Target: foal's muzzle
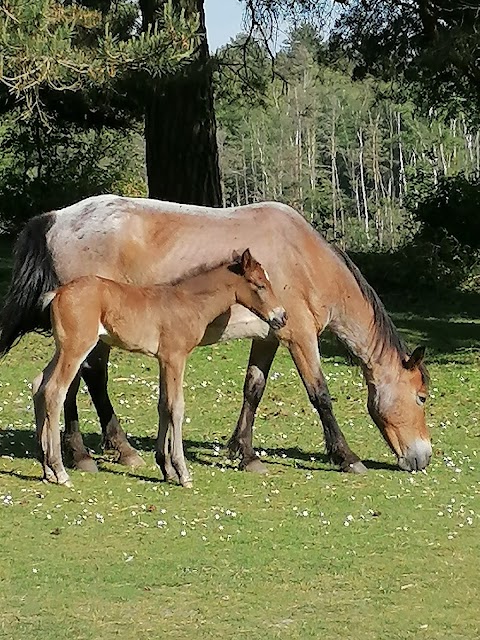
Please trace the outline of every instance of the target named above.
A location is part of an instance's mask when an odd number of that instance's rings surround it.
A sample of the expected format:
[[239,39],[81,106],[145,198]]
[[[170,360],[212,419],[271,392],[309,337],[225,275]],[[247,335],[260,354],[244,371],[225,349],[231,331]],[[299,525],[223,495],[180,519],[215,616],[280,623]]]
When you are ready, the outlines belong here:
[[287,314],[284,308],[280,307],[273,309],[270,313],[268,317],[268,323],[272,329],[277,330],[285,326],[287,319]]

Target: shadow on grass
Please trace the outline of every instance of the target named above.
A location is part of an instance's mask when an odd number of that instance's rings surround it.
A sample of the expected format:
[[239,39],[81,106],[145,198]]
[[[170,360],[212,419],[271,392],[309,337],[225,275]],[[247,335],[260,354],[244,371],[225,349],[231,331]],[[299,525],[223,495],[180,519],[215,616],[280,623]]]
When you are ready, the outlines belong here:
[[15,470],[8,471],[0,470],[0,477],[13,477],[21,480],[30,482],[33,481],[37,482],[42,480],[41,474],[41,470],[39,470],[39,475],[29,475],[21,473]]
[[[325,453],[309,452],[297,447],[284,447],[280,448],[263,448],[266,454],[264,461],[268,467],[294,468],[307,471],[316,471],[339,472],[339,468],[332,464]],[[35,433],[23,430],[0,432],[0,454],[15,459],[37,459],[37,446]],[[224,465],[218,454],[226,455],[227,451],[225,447],[216,442],[185,439],[184,444],[186,457],[189,462],[210,467]],[[101,465],[101,470],[110,473],[127,475],[131,477],[156,481],[160,480],[141,473],[132,471],[119,465],[115,468],[105,467],[102,463],[116,463],[112,457],[96,452],[101,452],[101,438],[99,434],[87,433],[84,437],[84,444],[94,453],[96,461]],[[153,456],[155,448],[155,439],[148,437],[130,437],[129,442],[137,449]],[[369,469],[399,471],[398,467],[389,463],[370,460],[363,460],[365,466]],[[38,477],[21,474],[16,471],[0,471],[0,475],[12,475],[25,480],[38,480]],[[232,466],[236,466],[236,461],[232,460]]]

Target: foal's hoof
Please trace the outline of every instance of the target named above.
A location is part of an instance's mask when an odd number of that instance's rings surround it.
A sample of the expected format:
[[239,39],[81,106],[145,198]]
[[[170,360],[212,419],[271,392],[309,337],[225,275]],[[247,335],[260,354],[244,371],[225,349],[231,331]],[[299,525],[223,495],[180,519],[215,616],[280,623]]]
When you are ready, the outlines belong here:
[[98,469],[97,465],[94,459],[90,456],[86,456],[74,462],[74,468],[80,471],[90,473],[97,473]]
[[344,471],[348,473],[359,474],[364,474],[368,471],[364,464],[360,461],[356,461],[356,462],[346,465],[341,469]]
[[246,463],[241,462],[239,466],[240,469],[245,471],[262,475],[268,474],[268,468],[257,458],[255,458]]
[[146,464],[143,458],[134,450],[133,450],[124,454],[120,454],[119,458],[118,458],[117,462],[122,465],[127,466],[134,468],[142,467]]
[[181,483],[184,488],[188,489],[192,489],[193,487],[193,482],[190,480],[188,480]]
[[63,482],[59,482],[58,484],[67,488],[72,488],[73,486],[72,480],[68,479]]

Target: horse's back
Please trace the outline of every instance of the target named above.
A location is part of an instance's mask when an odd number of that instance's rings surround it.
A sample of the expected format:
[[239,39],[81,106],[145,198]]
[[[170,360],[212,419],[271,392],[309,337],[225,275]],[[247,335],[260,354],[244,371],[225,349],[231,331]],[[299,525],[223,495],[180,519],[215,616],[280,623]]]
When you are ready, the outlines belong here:
[[202,264],[211,264],[229,258],[234,250],[242,251],[248,247],[267,268],[281,271],[283,261],[285,274],[292,269],[292,263],[301,264],[307,244],[318,243],[319,237],[299,213],[287,205],[273,202],[253,204],[221,209],[165,202],[144,198],[134,198],[107,195],[92,197],[55,212],[55,221],[48,232],[47,239],[60,281],[66,282],[78,276],[92,273],[116,280],[144,284],[168,281]]

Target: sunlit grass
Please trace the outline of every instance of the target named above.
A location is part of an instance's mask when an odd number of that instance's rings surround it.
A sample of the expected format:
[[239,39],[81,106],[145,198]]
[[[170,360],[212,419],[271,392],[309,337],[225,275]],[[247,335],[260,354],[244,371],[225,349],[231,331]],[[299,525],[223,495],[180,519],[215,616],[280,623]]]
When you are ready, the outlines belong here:
[[[197,350],[189,364],[186,381],[186,447],[195,487],[192,491],[159,482],[159,473],[153,462],[153,440],[156,432],[157,370],[155,361],[115,352],[110,369],[110,390],[123,424],[147,462],[146,468],[133,473],[100,457],[101,473],[90,476],[72,471],[73,490],[40,483],[40,465],[35,461],[30,382],[50,357],[51,343],[44,338],[28,337],[0,365],[0,522],[2,538],[0,562],[0,634],[9,639],[73,637],[77,640],[120,638],[287,638],[444,639],[478,638],[479,624],[480,487],[479,362],[474,352],[463,354],[460,363],[451,355],[431,352],[432,397],[426,408],[434,445],[434,457],[427,473],[408,474],[395,470],[393,458],[365,411],[366,390],[359,370],[337,357],[326,358],[325,367],[338,419],[351,446],[372,467],[365,477],[342,475],[325,460],[321,429],[286,351],[277,355],[256,424],[255,446],[271,472],[266,478],[242,473],[225,457],[224,444],[236,423],[249,344],[239,343]],[[100,455],[97,419],[85,391],[80,399],[82,425],[88,445]]]

